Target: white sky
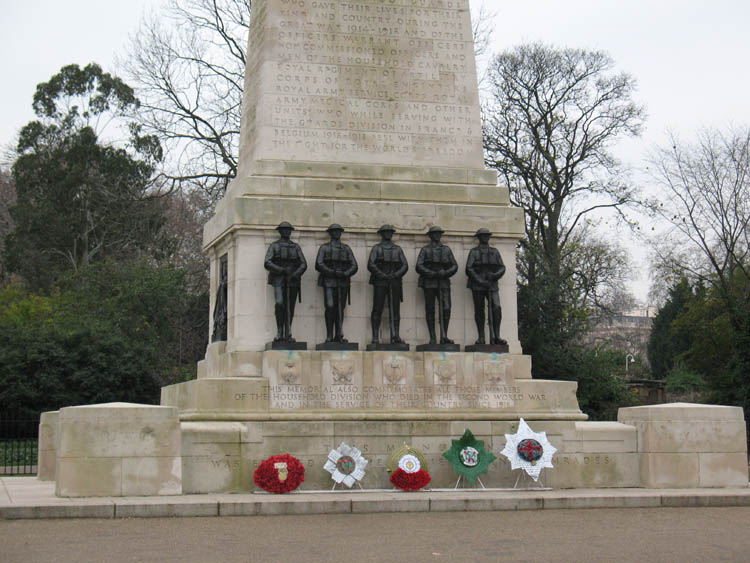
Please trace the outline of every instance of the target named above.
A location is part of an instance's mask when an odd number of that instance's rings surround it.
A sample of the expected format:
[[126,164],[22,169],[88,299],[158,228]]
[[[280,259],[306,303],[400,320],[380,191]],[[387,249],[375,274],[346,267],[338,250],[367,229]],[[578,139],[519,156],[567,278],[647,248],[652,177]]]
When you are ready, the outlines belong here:
[[[620,150],[623,159],[637,167],[647,148],[662,140],[664,132],[668,127],[687,137],[699,127],[750,123],[750,40],[748,36],[750,2],[738,0],[556,0],[471,0],[473,9],[483,3],[495,14],[494,50],[503,50],[519,43],[541,40],[555,45],[605,50],[614,58],[618,68],[634,75],[639,83],[639,99],[646,105],[649,116],[646,132],[640,140],[623,144]],[[129,35],[135,31],[145,9],[160,5],[162,0],[0,0],[0,50],[4,83],[0,91],[0,146],[10,143],[21,126],[33,118],[31,103],[36,84],[44,81],[66,64],[96,62],[112,72],[115,55],[121,53]],[[638,298],[646,299],[646,280],[640,279],[633,287]],[[644,252],[634,252],[636,267],[646,268]]]

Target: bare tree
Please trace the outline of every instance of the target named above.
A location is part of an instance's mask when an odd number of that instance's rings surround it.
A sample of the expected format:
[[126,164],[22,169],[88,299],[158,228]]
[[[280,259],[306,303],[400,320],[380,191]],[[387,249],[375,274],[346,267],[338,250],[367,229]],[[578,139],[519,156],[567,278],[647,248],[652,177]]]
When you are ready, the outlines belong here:
[[604,295],[616,293],[624,255],[616,246],[596,238],[593,228],[603,210],[621,213],[623,208],[637,200],[637,191],[626,182],[623,168],[610,151],[614,142],[623,136],[638,135],[646,114],[643,107],[634,101],[635,81],[629,74],[614,72],[612,59],[605,53],[574,49],[559,49],[539,43],[520,46],[499,54],[491,61],[488,73],[488,96],[483,106],[485,163],[500,172],[502,182],[510,188],[511,201],[525,210],[527,237],[521,243],[521,266],[519,270],[519,325],[525,349],[543,356],[542,348],[554,345],[564,346],[585,328],[580,307],[602,306],[608,301]]
[[537,43],[521,46],[498,55],[491,64],[489,72],[491,98],[484,106],[484,141],[487,165],[498,170],[511,190],[512,202],[526,210],[528,238],[539,242],[549,260],[557,260],[561,249],[573,235],[577,226],[592,212],[607,209],[617,210],[636,200],[636,191],[624,181],[621,166],[610,150],[614,142],[622,136],[639,135],[645,116],[644,108],[633,100],[636,86],[635,80],[627,73],[612,73],[614,62],[607,54],[576,49],[558,49]]
[[662,188],[662,203],[657,209],[658,214],[668,227],[667,231],[659,234],[655,244],[660,270],[675,272],[716,288],[728,307],[734,322],[739,322],[739,308],[746,310],[750,302],[750,294],[746,291],[738,293],[737,279],[741,278],[743,286],[750,277],[750,127],[723,132],[713,129],[705,129],[698,134],[695,143],[685,143],[672,134],[667,146],[656,149],[650,159],[649,172]]
[[251,0],[169,0],[163,12],[144,20],[138,32],[131,40],[127,56],[121,63],[141,102],[137,117],[144,133],[157,135],[166,149],[165,165],[161,173],[168,181],[190,189],[199,188],[214,202],[222,196],[229,181],[236,175],[242,101]]
[[474,42],[475,57],[479,59],[489,52],[491,45],[494,28],[494,19],[497,13],[489,11],[484,2],[477,12],[473,13],[472,18],[472,34]]

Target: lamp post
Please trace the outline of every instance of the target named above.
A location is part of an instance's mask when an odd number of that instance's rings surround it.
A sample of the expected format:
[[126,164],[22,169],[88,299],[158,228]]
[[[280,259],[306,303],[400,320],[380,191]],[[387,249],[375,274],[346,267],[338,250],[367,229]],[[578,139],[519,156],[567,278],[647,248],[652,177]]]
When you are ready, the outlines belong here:
[[626,379],[628,376],[628,372],[629,364],[635,362],[635,357],[631,354],[627,354],[626,357],[625,365],[626,375]]

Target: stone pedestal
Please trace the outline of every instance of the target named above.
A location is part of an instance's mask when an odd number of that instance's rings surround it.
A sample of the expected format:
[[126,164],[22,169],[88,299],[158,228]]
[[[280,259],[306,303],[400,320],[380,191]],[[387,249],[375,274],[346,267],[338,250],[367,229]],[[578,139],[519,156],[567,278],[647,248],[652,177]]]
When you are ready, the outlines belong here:
[[618,421],[633,426],[637,429],[641,479],[643,486],[654,488],[726,487],[748,486],[748,478],[746,428],[741,407],[675,403],[671,404],[626,408],[619,410]]
[[56,482],[56,494],[61,497],[177,495],[182,494],[181,432],[176,408],[124,403],[105,404],[62,408],[59,413]]

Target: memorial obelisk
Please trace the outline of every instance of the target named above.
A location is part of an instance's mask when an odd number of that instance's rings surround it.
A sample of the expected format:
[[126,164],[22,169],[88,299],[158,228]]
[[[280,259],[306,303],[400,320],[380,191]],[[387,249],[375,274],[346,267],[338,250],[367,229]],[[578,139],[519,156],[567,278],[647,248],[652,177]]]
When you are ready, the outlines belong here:
[[[512,353],[520,354],[516,325],[514,246],[523,233],[522,211],[508,206],[508,189],[496,186],[496,172],[484,170],[476,70],[468,0],[267,0],[253,2],[243,113],[239,172],[204,232],[204,244],[211,257],[212,296],[216,294],[222,256],[228,263],[227,340],[211,346],[201,369],[213,377],[232,375],[260,375],[261,353],[275,332],[272,294],[265,281],[262,265],[264,249],[276,236],[275,228],[282,220],[290,222],[310,264],[314,264],[316,248],[324,241],[326,228],[335,221],[346,229],[342,240],[351,246],[359,264],[366,264],[369,249],[380,240],[376,232],[382,224],[393,224],[411,265],[431,226],[440,225],[461,266],[453,284],[453,315],[449,335],[457,344],[473,344],[476,332],[463,266],[475,232],[482,227],[491,229],[509,270],[500,289],[504,316],[501,331]],[[296,339],[316,344],[325,337],[323,309],[314,273],[309,271],[302,281],[302,302],[293,321]],[[369,316],[372,300],[364,266],[352,280],[351,303],[345,322],[348,339],[363,343],[371,341]],[[401,338],[413,345],[427,341],[422,292],[417,290],[417,275],[412,266],[404,281],[404,303],[401,314]]]

